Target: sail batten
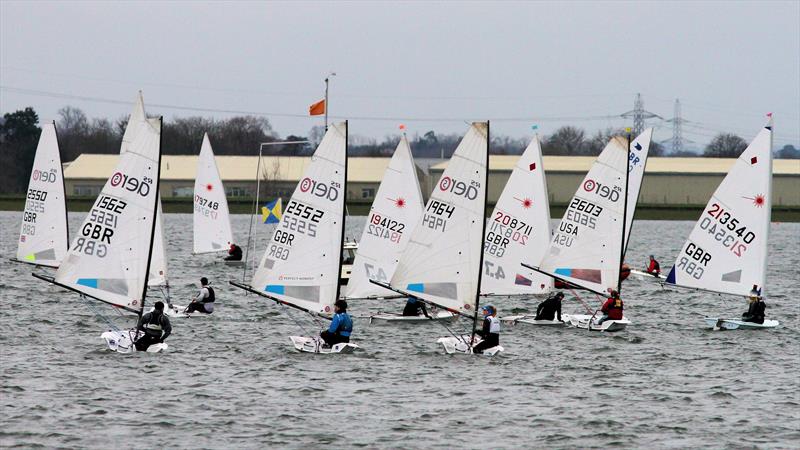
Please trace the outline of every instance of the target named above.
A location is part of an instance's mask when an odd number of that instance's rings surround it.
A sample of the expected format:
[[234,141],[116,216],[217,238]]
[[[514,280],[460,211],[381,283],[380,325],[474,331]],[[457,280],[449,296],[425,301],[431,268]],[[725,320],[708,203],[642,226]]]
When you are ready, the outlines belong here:
[[403,135],[389,163],[372,205],[362,234],[350,278],[345,291],[345,296],[349,298],[361,298],[395,296],[396,293],[370,282],[370,280],[388,282],[394,273],[400,258],[422,213],[423,200],[417,176],[416,166],[407,139]]
[[226,195],[216,162],[211,144],[207,132],[204,136],[198,161],[194,190],[193,235],[193,253],[197,254],[227,251],[233,242],[233,238]]
[[62,166],[55,122],[44,123],[34,158],[33,167],[28,187],[18,243],[17,260],[31,264],[56,268],[67,253],[69,242],[65,192]]
[[344,221],[344,209],[346,190],[346,123],[331,125],[322,140],[286,207],[250,284],[251,288],[265,296],[312,313],[329,317],[333,314],[333,305],[338,294]]
[[748,296],[754,287],[764,296],[766,278],[768,234],[771,216],[772,174],[772,127],[770,123],[763,128],[739,157],[711,197],[687,240],[682,247],[666,281],[679,286],[735,295]]

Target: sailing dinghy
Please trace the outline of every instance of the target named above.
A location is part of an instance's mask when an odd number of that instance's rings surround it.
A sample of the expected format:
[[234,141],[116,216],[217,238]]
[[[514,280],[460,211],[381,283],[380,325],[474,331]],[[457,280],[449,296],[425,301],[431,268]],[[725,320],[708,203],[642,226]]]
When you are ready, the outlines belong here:
[[29,182],[18,244],[17,254],[13,261],[46,267],[57,268],[63,258],[67,253],[69,242],[65,191],[60,152],[55,123],[51,121],[43,125],[34,160],[32,173]]
[[[402,297],[395,292],[370,282],[370,280],[388,282],[394,273],[400,258],[408,243],[413,230],[422,215],[423,199],[417,175],[417,170],[407,138],[403,135],[388,165],[370,210],[358,247],[349,281],[344,289],[346,299],[385,299]],[[381,312],[370,316],[370,321],[387,322],[399,321],[405,323],[428,321],[426,316],[405,316],[397,313]],[[430,314],[436,319],[453,318],[453,314],[447,311],[437,311]]]
[[[666,279],[667,284],[704,291],[747,297],[755,286],[761,295],[765,295],[769,229],[771,218],[772,188],[772,120],[770,115],[770,120],[738,158],[711,198],[684,245]],[[766,320],[761,324],[743,321],[739,318],[705,317],[705,322],[710,328],[727,330],[773,328],[779,325],[778,320]]]
[[[194,190],[193,235],[193,253],[198,254],[228,251],[233,241],[229,212],[226,195],[218,169],[207,132],[204,136],[198,161]],[[243,264],[243,261],[237,261],[232,265]]]
[[[315,320],[319,318],[331,320],[334,310],[334,304],[340,295],[341,252],[344,236],[345,202],[347,171],[347,121],[329,127],[286,207],[258,267],[249,284],[231,281],[232,285],[257,294],[276,302],[308,313]],[[360,347],[352,343],[340,343],[328,348],[317,336],[289,336],[296,350],[303,352],[318,353],[351,353]]]
[[[538,268],[527,264],[523,266],[542,272],[568,285],[584,289],[599,296],[601,300],[612,290],[621,291],[620,268],[624,258],[626,237],[628,168],[630,149],[629,141],[621,137],[613,137],[598,157],[571,200],[546,252]],[[588,314],[562,314],[562,319],[575,327],[598,331],[620,331],[630,323],[626,317],[620,320],[606,320],[600,325],[595,324],[598,310],[593,312],[586,306]]]
[[[472,321],[472,334],[447,336],[438,340],[448,354],[456,353],[471,354],[473,347],[482,340],[476,334],[481,287],[481,270],[484,258],[483,247],[486,225],[486,192],[488,168],[489,122],[475,122],[459,144],[433,192],[401,258],[389,284],[374,280],[372,282],[406,296],[413,296],[427,303],[468,318]],[[485,355],[493,355],[503,350],[502,345],[485,350]]]
[[[121,155],[112,176],[108,180],[83,223],[67,254],[53,278],[32,274],[36,277],[80,294],[82,298],[87,298],[108,304],[118,310],[136,314],[137,319],[141,317],[145,303],[152,256],[158,206],[159,174],[161,154],[161,134],[162,118],[141,121],[127,125],[138,127],[130,145]],[[112,330],[101,335],[111,350],[123,353],[135,352],[133,344],[140,335],[135,329],[122,330],[109,321]],[[159,352],[167,348],[167,343],[150,345],[147,352]]]

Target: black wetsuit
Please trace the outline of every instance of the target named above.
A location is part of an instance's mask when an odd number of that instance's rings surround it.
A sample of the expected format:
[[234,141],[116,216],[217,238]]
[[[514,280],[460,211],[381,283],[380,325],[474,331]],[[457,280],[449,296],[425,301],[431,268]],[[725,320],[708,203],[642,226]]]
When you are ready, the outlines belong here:
[[499,345],[499,335],[500,321],[496,317],[488,316],[484,319],[482,330],[477,330],[476,333],[484,339],[480,343],[473,347],[473,353],[481,353],[485,350]]
[[213,313],[213,308],[215,300],[215,293],[212,287],[208,286],[204,286],[203,288],[207,289],[209,294],[208,297],[195,301],[189,304],[185,312],[189,313],[198,312],[209,314]]
[[552,321],[555,317],[561,322],[561,306],[562,308],[561,300],[555,295],[549,297],[538,305],[534,320],[548,320]]
[[163,342],[171,333],[172,329],[171,324],[167,316],[161,312],[153,311],[143,315],[140,319],[137,326],[137,330],[145,332],[135,343],[137,351],[145,351],[153,344]]
[[243,256],[243,254],[242,250],[239,246],[234,244],[232,249],[228,251],[229,255],[223,259],[226,261],[241,261]]
[[742,315],[742,320],[746,322],[750,322],[754,323],[763,324],[765,316],[765,311],[766,305],[763,300],[758,300],[750,304],[747,312]]
[[414,297],[409,297],[402,314],[404,316],[418,316],[422,314],[426,317],[430,317],[428,313],[424,302]]

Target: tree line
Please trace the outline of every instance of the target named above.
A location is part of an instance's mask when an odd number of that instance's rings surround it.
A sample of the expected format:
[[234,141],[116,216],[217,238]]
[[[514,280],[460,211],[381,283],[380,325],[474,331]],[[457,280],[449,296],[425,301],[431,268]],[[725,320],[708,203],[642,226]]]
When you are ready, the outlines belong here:
[[[289,135],[282,140],[266,118],[253,116],[239,116],[223,119],[194,116],[165,121],[162,130],[162,149],[164,154],[189,155],[198,154],[204,134],[208,133],[216,155],[257,155],[261,143],[280,141],[309,141],[302,145],[280,145],[266,146],[263,154],[307,156],[312,153],[324,134],[323,126],[313,126],[306,136]],[[8,175],[0,179],[0,193],[15,193],[24,192],[33,163],[36,147],[41,130],[38,115],[32,107],[4,114],[0,127],[0,167],[15,169],[5,171]],[[59,109],[56,125],[63,162],[72,161],[82,153],[117,154],[128,120],[125,116],[115,120],[104,118],[89,119],[82,110],[69,106]],[[584,129],[572,126],[563,126],[542,137],[542,150],[545,155],[567,155],[594,156],[600,153],[612,136],[623,134],[625,130],[610,128],[588,135]],[[462,136],[457,134],[438,134],[432,130],[421,134],[414,134],[409,139],[414,156],[418,158],[450,158]],[[394,150],[400,137],[392,134],[380,140],[351,134],[348,151],[351,156],[390,156]],[[706,147],[702,156],[715,157],[737,157],[747,147],[747,142],[736,134],[720,133]],[[493,154],[521,154],[528,145],[528,138],[513,138],[506,136],[493,136],[490,147]],[[667,154],[660,143],[652,142],[649,152],[650,156],[701,156],[694,153]],[[788,145],[775,154],[780,158],[800,158],[800,150]]]

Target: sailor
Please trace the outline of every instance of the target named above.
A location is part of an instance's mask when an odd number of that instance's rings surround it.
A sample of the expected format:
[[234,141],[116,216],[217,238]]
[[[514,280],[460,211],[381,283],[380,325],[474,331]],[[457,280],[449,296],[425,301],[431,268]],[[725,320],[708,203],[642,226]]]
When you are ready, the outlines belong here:
[[623,320],[623,313],[624,305],[617,290],[611,290],[608,298],[601,308],[603,316],[598,319],[596,323],[597,325],[601,325],[606,320]]
[[172,328],[168,317],[163,313],[164,309],[164,303],[158,300],[154,305],[154,310],[141,316],[137,326],[138,331],[144,332],[143,336],[138,339],[134,345],[138,351],[146,351],[152,344],[161,343],[171,334]]
[[561,318],[561,307],[564,296],[563,292],[558,292],[555,294],[550,296],[538,305],[534,320],[541,320],[552,321],[556,316],[559,322],[563,322]]
[[402,316],[412,316],[416,317],[422,314],[426,317],[431,318],[428,314],[427,309],[424,302],[413,296],[409,296],[406,304],[403,311]]
[[660,265],[653,255],[649,255],[649,264],[646,270],[647,273],[656,277],[660,275]]
[[243,254],[242,249],[238,245],[231,243],[228,252],[228,256],[223,259],[226,261],[241,261]]
[[484,318],[482,330],[475,331],[484,339],[482,341],[473,347],[473,353],[479,354],[486,350],[499,345],[500,321],[497,317],[497,311],[495,307],[491,305],[485,305],[482,309],[482,311]]
[[321,331],[320,336],[327,346],[332,346],[338,343],[348,343],[353,329],[353,322],[351,316],[346,312],[347,306],[346,300],[337,300],[334,305],[335,312],[328,330]]
[[761,296],[761,289],[758,289],[757,285],[754,285],[750,293],[748,311],[742,314],[742,320],[745,322],[749,322],[763,324],[765,316],[765,311],[766,305]]
[[187,307],[185,311],[187,313],[198,312],[210,314],[214,311],[215,294],[214,289],[209,286],[208,278],[204,277],[200,278],[201,288],[197,296],[193,298],[191,302]]

